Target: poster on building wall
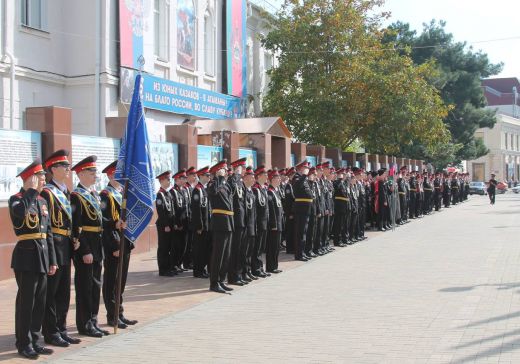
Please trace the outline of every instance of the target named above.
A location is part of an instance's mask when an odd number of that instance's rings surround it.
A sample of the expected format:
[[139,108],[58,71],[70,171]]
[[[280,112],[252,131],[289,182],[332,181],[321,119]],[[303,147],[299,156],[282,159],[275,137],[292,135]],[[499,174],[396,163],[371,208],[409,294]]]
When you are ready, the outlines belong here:
[[246,0],[226,0],[226,30],[227,70],[227,88],[228,94],[242,98],[247,96],[247,70],[246,37],[247,32],[246,27]]
[[119,0],[119,19],[120,41],[120,62],[121,66],[133,69],[140,70],[144,59],[144,71],[153,73],[154,69],[154,29],[153,0]]
[[218,146],[214,146],[198,145],[197,150],[197,169],[200,169],[206,166],[210,167],[214,165],[219,162],[222,158],[223,152],[223,148]]
[[257,151],[247,148],[240,148],[239,151],[239,159],[243,158],[247,158],[246,161],[246,166],[250,166],[256,169],[257,167]]
[[[98,177],[96,181],[95,188],[98,192],[105,188],[108,183],[108,179],[105,174],[101,173],[104,168],[118,158],[119,154],[121,140],[119,139],[76,135],[71,135],[72,143],[71,162],[73,166],[85,158],[91,155],[97,155],[97,163]],[[76,173],[72,173],[73,185],[75,186],[79,183]]]
[[296,159],[295,154],[291,154],[290,161],[291,159],[291,167],[294,167],[296,164]]
[[180,66],[191,70],[195,70],[196,60],[196,22],[194,0],[177,0],[177,62]]
[[[243,117],[241,105],[241,100],[235,97],[187,85],[147,74],[143,74],[143,94],[142,103],[145,108],[158,110],[172,113],[190,115],[212,119],[239,118]],[[120,81],[120,89],[121,102],[130,104],[133,92],[134,82],[136,72],[122,67]]]
[[[178,162],[178,144],[174,143],[158,142],[150,142],[150,153],[153,173],[154,177],[166,171],[170,171],[175,174],[179,169]],[[155,189],[158,190],[160,186],[159,180],[155,179]]]
[[2,157],[0,163],[0,200],[8,200],[10,196],[18,192],[22,186],[22,179],[15,177],[36,158],[42,158],[41,151],[42,147],[41,140],[41,134],[37,132],[12,130],[0,130],[0,154]]

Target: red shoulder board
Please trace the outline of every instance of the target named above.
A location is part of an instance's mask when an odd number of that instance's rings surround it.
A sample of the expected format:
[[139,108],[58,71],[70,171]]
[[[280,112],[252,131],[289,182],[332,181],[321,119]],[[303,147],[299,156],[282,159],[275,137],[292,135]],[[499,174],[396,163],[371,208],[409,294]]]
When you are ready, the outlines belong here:
[[104,189],[99,193],[102,194],[107,194],[108,196],[109,192],[109,191],[105,189]]
[[260,186],[258,182],[256,183],[251,187],[256,189],[260,188]]
[[203,189],[203,185],[200,183],[199,183],[194,187],[197,189],[202,190]]
[[20,192],[17,193],[13,196],[18,197],[22,197],[22,193]]
[[269,191],[274,192],[275,192],[275,189],[273,187],[269,187]]

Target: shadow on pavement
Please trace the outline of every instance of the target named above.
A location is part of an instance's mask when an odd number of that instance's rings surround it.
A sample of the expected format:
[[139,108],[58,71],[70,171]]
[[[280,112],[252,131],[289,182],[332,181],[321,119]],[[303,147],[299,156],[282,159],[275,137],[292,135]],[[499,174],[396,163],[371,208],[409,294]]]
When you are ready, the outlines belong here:
[[474,289],[480,287],[497,287],[497,290],[505,290],[520,287],[520,282],[516,283],[511,283],[489,284],[482,284],[469,286],[451,287],[445,288],[438,290],[441,292],[466,292]]
[[[497,346],[484,350],[478,352],[474,354],[470,355],[452,361],[449,363],[455,364],[453,363],[460,364],[464,363],[475,362],[480,358],[488,358],[492,356],[500,355],[504,353],[516,350],[520,345],[520,339],[516,339],[508,342],[500,342]],[[496,335],[501,337],[502,339],[503,335]],[[486,339],[481,340],[485,341]]]
[[191,272],[186,272],[173,277],[162,277],[158,276],[157,271],[145,271],[143,272],[129,272],[128,276],[128,280],[132,284],[127,284],[124,297],[124,302],[143,301],[147,301],[161,299],[171,297],[177,297],[197,294],[208,291],[209,287],[209,279],[194,278]]

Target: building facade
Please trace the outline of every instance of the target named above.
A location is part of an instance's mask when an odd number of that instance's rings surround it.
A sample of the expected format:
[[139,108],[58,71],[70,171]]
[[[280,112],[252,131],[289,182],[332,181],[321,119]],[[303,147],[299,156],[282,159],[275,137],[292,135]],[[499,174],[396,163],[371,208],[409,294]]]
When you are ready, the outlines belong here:
[[[101,136],[106,135],[106,118],[127,116],[128,105],[121,101],[132,86],[125,59],[129,47],[144,56],[144,72],[170,85],[186,85],[184,94],[200,92],[200,97],[217,99],[217,105],[224,100],[236,101],[228,90],[228,50],[244,54],[244,78],[247,82],[247,94],[240,95],[239,110],[235,107],[236,116],[253,116],[261,114],[261,96],[269,83],[264,72],[275,63],[273,57],[261,47],[260,39],[265,23],[259,7],[252,3],[239,1],[235,3],[243,7],[243,26],[230,30],[226,20],[238,18],[236,13],[226,14],[226,1],[220,0],[0,0],[1,29],[0,98],[0,128],[17,130],[25,127],[26,108],[55,105],[72,109],[72,130],[74,134]],[[154,103],[145,104],[151,140],[165,141],[165,126],[205,117],[182,107],[153,107]],[[128,35],[123,31],[127,21],[132,31],[140,27],[142,33],[141,48],[136,50],[135,33]],[[222,116],[208,112],[203,116],[216,117]],[[227,38],[231,32],[235,38]],[[240,40],[236,41],[235,30]],[[136,67],[128,67],[135,72]],[[241,49],[242,39],[245,47]]]
[[475,133],[475,137],[483,139],[484,143],[490,151],[487,155],[471,161],[467,161],[467,168],[474,181],[485,181],[489,179],[491,173],[494,173],[499,181],[518,181],[520,177],[520,101],[517,90],[520,90],[520,81],[516,78],[499,78],[495,79],[488,79],[482,81],[483,90],[488,104],[487,108],[497,110],[497,122],[493,128],[480,128]]

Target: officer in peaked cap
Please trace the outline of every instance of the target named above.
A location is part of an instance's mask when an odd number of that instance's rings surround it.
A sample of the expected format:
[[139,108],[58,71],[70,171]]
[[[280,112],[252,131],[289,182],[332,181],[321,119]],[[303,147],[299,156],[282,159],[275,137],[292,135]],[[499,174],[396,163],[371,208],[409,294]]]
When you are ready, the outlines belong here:
[[231,242],[234,229],[233,190],[231,186],[227,181],[227,160],[224,159],[213,166],[210,171],[215,177],[209,182],[207,190],[212,212],[210,226],[212,237],[212,248],[210,268],[210,290],[219,293],[225,293],[234,289],[226,285],[225,281],[228,270],[229,258],[229,249]]
[[209,232],[210,214],[210,209],[207,191],[206,187],[210,178],[209,165],[200,169],[196,172],[199,180],[193,190],[191,201],[191,205],[192,217],[190,221],[190,229],[193,233],[193,243],[192,247],[193,255],[193,276],[196,278],[209,278],[206,268],[209,263],[209,259],[211,248],[211,241]]
[[80,181],[71,194],[72,220],[73,220],[72,237],[74,244],[79,244],[79,248],[74,253],[76,300],[76,323],[79,334],[94,337],[101,337],[110,333],[99,327],[97,317],[99,310],[101,285],[92,282],[101,282],[101,276],[103,256],[102,237],[102,213],[98,194],[93,190],[97,177],[97,156],[88,156],[71,168],[77,175]]
[[157,259],[159,274],[159,276],[173,277],[176,273],[173,268],[173,233],[175,213],[172,196],[169,192],[171,185],[171,171],[165,171],[156,176],[159,181],[161,187],[157,193],[155,202],[157,214],[156,226],[158,237]]
[[246,207],[245,198],[245,188],[242,179],[245,172],[246,158],[241,158],[231,163],[233,174],[229,176],[228,181],[233,191],[233,196],[234,228],[230,250],[230,255],[228,271],[228,280],[229,284],[242,286],[246,283],[242,279],[242,265],[240,261],[240,252],[243,251],[242,244],[245,244],[245,232],[246,228],[245,211]]
[[55,274],[58,267],[56,258],[47,202],[39,195],[45,184],[45,173],[40,160],[36,159],[17,175],[23,180],[23,186],[18,193],[10,197],[8,204],[10,215],[17,241],[12,256],[11,267],[14,271],[18,289],[16,301],[15,324],[16,346],[19,354],[25,358],[36,359],[41,354],[51,354],[53,351],[40,345],[38,341],[40,337],[40,330],[44,315],[47,281],[47,277]]
[[305,244],[307,237],[307,231],[312,208],[314,201],[313,193],[308,176],[310,167],[308,162],[305,160],[296,165],[295,169],[297,170],[293,180],[293,189],[294,201],[293,205],[294,223],[294,236],[295,260],[308,261],[309,259],[304,252]]
[[66,347],[70,344],[78,344],[81,340],[68,335],[66,321],[70,303],[71,269],[71,261],[73,250],[73,246],[71,238],[72,220],[70,198],[70,192],[67,186],[67,182],[70,176],[70,163],[68,159],[69,151],[64,149],[60,149],[51,154],[44,162],[44,166],[51,176],[49,183],[42,190],[41,195],[47,202],[49,209],[55,252],[59,268],[54,276],[48,276],[46,307],[42,330],[46,342],[54,346]]
[[[115,175],[117,159],[103,169],[102,173],[105,173],[109,180],[108,185],[100,192],[101,206],[103,217],[103,236],[104,259],[103,289],[102,293],[107,315],[107,322],[110,326],[124,329],[129,325],[135,325],[137,321],[126,318],[124,314],[123,297],[127,279],[131,252],[134,248],[134,243],[123,236],[122,231],[126,224],[122,221],[121,210],[123,198],[122,193],[122,187],[115,179]],[[118,264],[120,259],[122,259],[121,290],[120,292],[118,317],[115,316],[117,298],[117,274]]]

